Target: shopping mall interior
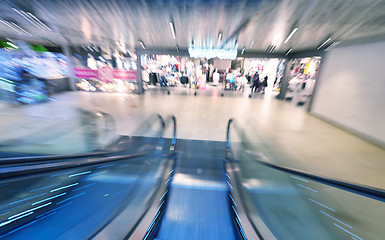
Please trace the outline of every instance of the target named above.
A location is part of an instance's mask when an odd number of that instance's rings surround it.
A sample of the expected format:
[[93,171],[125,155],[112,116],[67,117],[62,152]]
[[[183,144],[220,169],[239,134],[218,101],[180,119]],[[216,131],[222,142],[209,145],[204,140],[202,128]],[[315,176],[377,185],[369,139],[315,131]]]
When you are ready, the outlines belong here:
[[294,239],[383,239],[385,212],[385,82],[382,71],[385,53],[385,1],[258,0],[124,1],[36,0],[32,1],[6,0],[0,3],[0,170],[0,239],[120,239],[191,240],[212,239]]

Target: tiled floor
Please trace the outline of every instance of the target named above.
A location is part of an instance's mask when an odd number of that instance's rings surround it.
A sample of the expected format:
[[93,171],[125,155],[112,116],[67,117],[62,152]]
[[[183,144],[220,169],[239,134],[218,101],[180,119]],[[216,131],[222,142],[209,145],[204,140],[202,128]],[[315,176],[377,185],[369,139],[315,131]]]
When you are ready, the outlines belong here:
[[[35,105],[13,107],[1,102],[0,109],[0,124],[3,134],[12,134],[11,128],[2,128],[6,125],[3,116],[25,116],[45,118],[57,117],[62,118],[76,115],[75,109],[99,110],[111,114],[117,122],[117,133],[127,135],[134,134],[135,130],[145,118],[153,113],[159,113],[164,116],[168,114],[174,114],[177,119],[177,137],[183,139],[191,139],[225,141],[227,120],[232,117],[239,120],[241,126],[245,127],[249,136],[254,140],[261,139],[268,144],[268,150],[274,154],[279,152],[280,158],[273,157],[269,160],[287,166],[292,167],[318,174],[377,187],[385,189],[385,149],[380,148],[329,124],[309,114],[301,107],[297,107],[291,103],[276,100],[269,93],[248,98],[248,92],[241,93],[225,92],[221,98],[222,89],[218,87],[210,87],[205,90],[198,90],[194,97],[194,90],[170,88],[170,95],[165,91],[152,89],[144,95],[137,95],[101,93],[71,92],[55,96],[56,101]],[[35,130],[42,127],[38,121],[28,123],[28,128]]]

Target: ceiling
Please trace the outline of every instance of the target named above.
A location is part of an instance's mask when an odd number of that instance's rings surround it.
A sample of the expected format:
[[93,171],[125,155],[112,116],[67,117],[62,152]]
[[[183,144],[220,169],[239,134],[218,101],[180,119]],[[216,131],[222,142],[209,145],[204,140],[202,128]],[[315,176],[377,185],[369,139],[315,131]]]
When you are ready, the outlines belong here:
[[[245,51],[265,51],[275,45],[275,53],[285,53],[291,48],[293,52],[304,50],[316,50],[325,40],[330,39],[321,49],[326,48],[335,41],[350,42],[360,41],[385,36],[385,1],[375,0],[240,0],[236,1],[224,0],[81,0],[2,0],[0,4],[0,36],[61,45],[66,44],[80,46],[96,45],[94,46],[113,48],[118,44],[123,45],[129,49],[142,48],[138,40],[142,40],[147,48],[175,49],[177,45],[182,49],[187,48],[192,41],[197,45],[203,45],[210,41],[218,44],[218,34],[223,32],[223,39],[219,44],[229,41],[238,41],[238,49],[245,47]],[[46,27],[27,17],[28,12],[37,17]],[[176,37],[174,40],[170,27],[170,21],[175,24]],[[299,28],[288,41],[283,43],[294,28]]]

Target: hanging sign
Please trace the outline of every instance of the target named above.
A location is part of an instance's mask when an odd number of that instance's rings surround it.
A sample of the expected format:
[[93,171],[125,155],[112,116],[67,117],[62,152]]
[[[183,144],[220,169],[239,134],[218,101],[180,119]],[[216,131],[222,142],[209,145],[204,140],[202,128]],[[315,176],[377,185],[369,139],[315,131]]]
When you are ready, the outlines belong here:
[[81,68],[78,67],[74,68],[75,76],[78,78],[90,79],[95,78],[104,82],[110,82],[114,79],[117,79],[129,81],[136,81],[136,71],[132,70],[129,71],[125,70],[113,69],[107,66],[105,66],[97,70],[93,70],[85,67]]

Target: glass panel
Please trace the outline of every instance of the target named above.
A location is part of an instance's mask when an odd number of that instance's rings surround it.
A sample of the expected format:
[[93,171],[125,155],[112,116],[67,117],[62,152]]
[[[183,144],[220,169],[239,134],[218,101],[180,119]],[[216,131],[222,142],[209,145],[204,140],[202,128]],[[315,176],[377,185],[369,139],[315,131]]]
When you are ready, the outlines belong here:
[[104,226],[125,208],[129,208],[132,216],[126,219],[126,225],[128,230],[134,225],[146,207],[146,201],[144,201],[155,187],[163,174],[165,163],[158,158],[151,158],[146,156],[138,158],[105,163],[33,175],[0,181],[0,239],[29,239],[31,235],[36,239],[87,239]]
[[[121,154],[136,153],[145,147],[149,147],[146,155],[133,158],[78,167],[0,180],[0,239],[27,239],[32,236],[37,239],[90,239],[120,214],[128,211],[129,215],[125,216],[124,227],[121,232],[126,235],[137,223],[152,201],[151,196],[155,189],[159,187],[168,165],[162,156],[167,156],[169,144],[171,140],[161,141],[165,126],[163,119],[159,115],[154,114],[144,122],[138,130],[136,137],[127,137],[126,141],[120,141],[124,150]],[[167,129],[173,127],[172,121],[168,121]]]
[[77,110],[68,115],[61,115],[50,117],[43,117],[31,115],[21,115],[23,116],[2,114],[0,117],[1,121],[1,130],[3,134],[0,137],[0,156],[4,157],[21,154],[28,155],[55,154],[70,154],[90,152],[104,149],[110,145],[116,138],[116,129],[114,119],[106,113],[96,112],[90,112],[82,110]]
[[[240,176],[242,187],[241,192],[248,209],[250,218],[265,237],[272,233],[277,239],[381,239],[385,232],[382,221],[385,217],[385,206],[382,202],[323,184],[301,177],[271,168],[255,160],[272,163],[281,162],[275,158],[283,158],[278,152],[253,131],[240,129],[236,124],[230,128],[231,151],[234,159],[239,160]],[[261,219],[263,223],[258,220]]]

